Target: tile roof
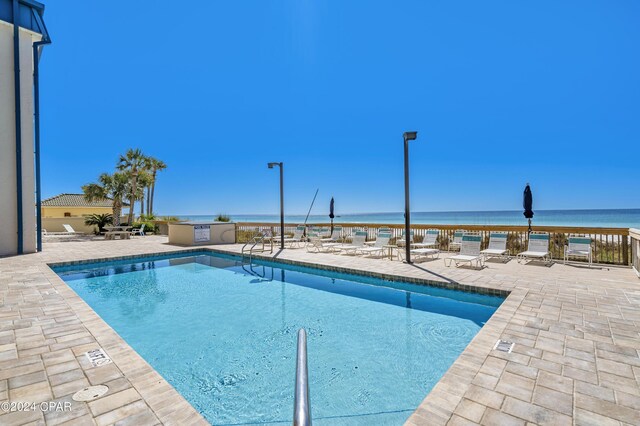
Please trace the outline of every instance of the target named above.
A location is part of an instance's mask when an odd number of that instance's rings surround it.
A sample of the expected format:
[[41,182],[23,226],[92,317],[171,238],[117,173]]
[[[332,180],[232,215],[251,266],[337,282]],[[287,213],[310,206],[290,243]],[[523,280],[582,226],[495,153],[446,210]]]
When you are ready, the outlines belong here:
[[[90,202],[85,199],[84,194],[73,194],[63,193],[42,201],[42,206],[45,207],[112,207],[112,199],[106,199]],[[123,203],[123,206],[128,206],[128,203]]]

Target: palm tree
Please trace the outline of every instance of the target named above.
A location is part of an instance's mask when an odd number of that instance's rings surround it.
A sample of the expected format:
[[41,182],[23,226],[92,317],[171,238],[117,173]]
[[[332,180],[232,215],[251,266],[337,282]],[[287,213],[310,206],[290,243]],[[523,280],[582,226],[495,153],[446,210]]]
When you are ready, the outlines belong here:
[[153,214],[153,208],[155,192],[156,174],[160,171],[165,170],[167,167],[166,163],[158,159],[149,156],[148,161],[149,168],[151,175],[151,185],[148,191],[147,214],[149,215]]
[[140,170],[145,168],[146,158],[140,149],[130,149],[123,155],[121,155],[117,166],[118,170],[126,172],[129,176],[131,180],[130,197],[129,196],[130,206],[128,220],[128,224],[132,225],[133,222],[134,208],[136,198],[138,175]]
[[113,223],[113,215],[109,213],[103,213],[101,214],[92,214],[85,217],[84,223],[89,226],[94,225],[98,227],[98,234],[103,232],[105,226]]
[[124,197],[129,193],[129,179],[126,174],[117,172],[113,174],[104,173],[99,176],[97,183],[92,183],[82,186],[85,198],[89,202],[106,199],[112,199],[113,222],[116,226],[120,224],[120,220]]
[[140,202],[140,216],[143,216],[145,213],[145,189],[148,195],[150,190],[152,181],[152,175],[146,170],[144,170],[139,172],[137,181],[138,185],[137,198]]

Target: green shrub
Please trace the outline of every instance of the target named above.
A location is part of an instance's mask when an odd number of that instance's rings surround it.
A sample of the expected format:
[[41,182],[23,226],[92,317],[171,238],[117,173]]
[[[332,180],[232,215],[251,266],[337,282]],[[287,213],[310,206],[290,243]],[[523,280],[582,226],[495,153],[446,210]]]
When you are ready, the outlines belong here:
[[228,215],[224,214],[218,214],[218,215],[215,220],[215,221],[222,222],[230,222],[231,218]]
[[84,223],[89,226],[93,225],[97,227],[97,230],[94,232],[97,234],[104,232],[104,227],[113,223],[113,218],[112,214],[107,213],[105,214],[93,214],[86,216]]

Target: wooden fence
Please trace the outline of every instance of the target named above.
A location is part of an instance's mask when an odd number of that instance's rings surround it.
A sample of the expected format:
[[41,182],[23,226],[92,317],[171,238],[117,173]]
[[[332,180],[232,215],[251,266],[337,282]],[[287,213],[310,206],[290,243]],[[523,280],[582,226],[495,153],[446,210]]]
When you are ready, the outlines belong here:
[[[575,235],[586,236],[592,238],[593,261],[597,263],[625,265],[631,265],[630,234],[628,228],[597,228],[554,226],[533,226],[531,231],[550,233],[550,250],[554,259],[563,259],[565,246],[569,235]],[[462,230],[481,234],[483,238],[483,248],[488,246],[490,232],[508,232],[508,242],[507,247],[513,255],[526,250],[528,235],[528,226],[490,225],[429,225],[417,224],[410,226],[414,233],[414,242],[421,242],[427,229],[436,229],[440,231],[438,240],[441,250],[448,250],[455,230]],[[364,223],[359,224],[347,223],[335,223],[343,228],[343,236],[348,238],[355,230],[367,230],[369,240],[374,240],[379,227],[387,227],[391,229],[394,239],[403,236],[404,225],[398,224]],[[237,242],[246,242],[257,232],[271,232],[273,236],[279,233],[279,224],[273,223],[261,223],[246,222],[237,224]],[[292,234],[297,224],[285,224],[285,234]],[[329,224],[307,224],[307,228],[316,227],[329,228]]]
[[632,260],[632,264],[633,268],[638,276],[640,277],[640,229],[629,229],[630,237],[631,248]]

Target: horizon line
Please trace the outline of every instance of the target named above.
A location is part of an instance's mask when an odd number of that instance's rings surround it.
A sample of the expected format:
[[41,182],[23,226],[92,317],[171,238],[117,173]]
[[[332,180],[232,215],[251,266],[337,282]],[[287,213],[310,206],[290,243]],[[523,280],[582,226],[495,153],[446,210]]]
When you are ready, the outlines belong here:
[[[521,210],[441,210],[436,211],[413,211],[410,213],[506,213],[521,212]],[[591,208],[569,209],[546,209],[534,210],[534,212],[567,211],[575,212],[586,211],[627,211],[640,210],[640,206],[636,208]],[[211,216],[220,214],[229,216],[238,215],[267,216],[279,216],[279,213],[214,213],[210,214],[162,214],[159,216]],[[336,215],[336,217],[362,215],[366,215],[401,214],[405,213],[402,211],[386,211],[384,212],[352,212]],[[285,216],[306,216],[308,213],[285,213]],[[308,216],[324,216],[329,214],[321,214],[313,213]]]

